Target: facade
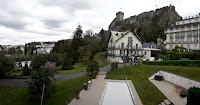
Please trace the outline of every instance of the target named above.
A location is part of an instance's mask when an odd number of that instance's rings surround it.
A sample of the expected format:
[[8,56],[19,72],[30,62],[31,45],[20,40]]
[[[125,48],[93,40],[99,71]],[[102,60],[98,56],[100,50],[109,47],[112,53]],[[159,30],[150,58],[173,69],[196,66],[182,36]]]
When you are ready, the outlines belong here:
[[54,43],[41,43],[41,45],[36,45],[37,51],[37,53],[41,54],[50,53],[53,48],[55,45]]
[[[149,59],[151,56],[151,50],[153,50],[155,49],[151,49],[152,46],[151,46],[144,48],[143,47],[143,43],[139,36],[135,34],[132,30],[130,30],[126,32],[111,31],[109,40],[108,45],[108,55],[107,59],[112,62],[119,62],[121,61],[126,62],[127,60],[132,61],[140,59],[145,60]],[[154,48],[157,50],[159,49]]]
[[196,16],[196,17],[186,19],[179,21],[176,22],[176,23],[165,29],[164,33],[166,34],[166,39],[165,44],[166,44],[165,48],[168,50],[172,50],[175,46],[179,46],[184,47],[188,50],[193,51],[199,51],[200,49],[200,20],[200,16]]

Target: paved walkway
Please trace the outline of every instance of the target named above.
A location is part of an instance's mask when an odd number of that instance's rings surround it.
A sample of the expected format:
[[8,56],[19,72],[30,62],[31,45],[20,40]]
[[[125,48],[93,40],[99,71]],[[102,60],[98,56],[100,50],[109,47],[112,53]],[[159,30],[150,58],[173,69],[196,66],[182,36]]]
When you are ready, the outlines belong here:
[[[97,78],[92,80],[92,84],[89,86],[88,90],[84,90],[84,88],[80,93],[80,99],[78,99],[74,98],[69,104],[70,105],[99,105],[100,102],[106,85],[106,81],[107,83],[108,79],[103,79],[105,78],[105,74],[107,73],[104,72],[100,72],[98,76],[97,74]],[[142,105],[142,103],[134,87],[134,85],[133,85],[131,80],[128,80],[129,86],[131,90],[131,94],[134,100],[134,104],[137,105]],[[111,81],[126,81],[124,80],[108,80]]]
[[103,93],[106,82],[106,80],[104,80],[105,76],[106,75],[97,75],[97,78],[92,80],[91,88],[90,86],[88,89],[89,90],[85,90],[83,89],[80,93],[80,99],[75,99],[75,98],[71,101],[69,105],[99,105],[100,100]]
[[175,105],[186,105],[187,103],[187,97],[181,98],[180,95],[179,96],[181,90],[187,90],[176,85],[166,81],[163,81],[149,80],[161,91],[167,98],[168,99]]

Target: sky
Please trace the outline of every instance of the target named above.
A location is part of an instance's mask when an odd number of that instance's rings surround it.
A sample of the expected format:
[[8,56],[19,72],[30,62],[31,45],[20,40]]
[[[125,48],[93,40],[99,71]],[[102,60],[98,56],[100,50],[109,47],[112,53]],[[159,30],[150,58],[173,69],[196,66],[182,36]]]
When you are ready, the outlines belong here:
[[200,0],[0,0],[0,45],[23,45],[26,43],[37,41],[56,41],[64,39],[68,39],[73,37],[73,33],[79,23],[81,25],[84,32],[89,29],[92,29],[97,34],[102,28],[107,30],[110,23],[116,16],[116,12],[120,11],[124,12],[124,17],[127,18],[131,16],[139,14],[146,11],[155,10],[156,8],[160,8],[165,6],[174,5],[179,15],[183,17],[194,16],[200,13]]

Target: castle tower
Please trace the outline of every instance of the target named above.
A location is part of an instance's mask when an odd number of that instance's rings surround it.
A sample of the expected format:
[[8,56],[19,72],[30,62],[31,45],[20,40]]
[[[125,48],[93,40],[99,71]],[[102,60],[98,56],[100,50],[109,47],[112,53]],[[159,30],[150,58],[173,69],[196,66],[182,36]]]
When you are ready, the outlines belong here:
[[116,20],[119,21],[125,20],[124,19],[124,13],[120,11],[116,13]]

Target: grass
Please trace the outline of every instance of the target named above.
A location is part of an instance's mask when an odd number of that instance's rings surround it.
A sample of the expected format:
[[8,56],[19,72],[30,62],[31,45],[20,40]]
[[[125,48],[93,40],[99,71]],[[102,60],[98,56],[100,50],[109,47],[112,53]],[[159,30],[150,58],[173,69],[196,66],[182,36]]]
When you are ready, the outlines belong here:
[[[60,82],[55,83],[56,87],[52,95],[44,99],[44,101],[43,105],[66,105],[67,100],[69,103],[75,96],[76,91],[80,91],[82,89],[83,85],[83,83],[87,82],[90,78],[89,76],[83,76],[83,77],[72,79]],[[30,101],[29,97],[28,96],[28,92],[26,88],[0,88],[0,105],[40,105],[40,102],[37,103],[35,102]]]
[[81,67],[87,67],[87,65],[82,62],[74,64],[78,66]]
[[[132,80],[133,83],[138,93],[141,100],[144,105],[157,105],[166,98],[165,97],[149,80],[148,82],[148,79],[149,77],[159,70],[163,70],[169,72],[179,75],[196,80],[200,80],[200,68],[198,67],[190,67],[172,66],[164,66],[146,65],[138,65],[136,66],[128,66],[125,68],[120,68],[107,74],[106,78],[109,79],[125,79],[127,74],[127,78],[131,80]],[[127,72],[124,71],[126,70]]]
[[101,56],[101,55],[105,55],[106,52],[107,54],[106,50],[105,52],[100,52],[96,53],[93,60],[99,63],[100,68],[101,67],[105,66],[109,64],[106,57],[105,56]]
[[76,73],[82,72],[86,72],[86,71],[85,67],[84,69],[78,68],[74,68],[76,69],[68,70],[59,70],[61,71],[57,74],[62,75],[64,75]]

